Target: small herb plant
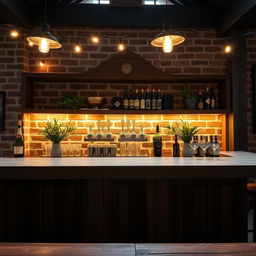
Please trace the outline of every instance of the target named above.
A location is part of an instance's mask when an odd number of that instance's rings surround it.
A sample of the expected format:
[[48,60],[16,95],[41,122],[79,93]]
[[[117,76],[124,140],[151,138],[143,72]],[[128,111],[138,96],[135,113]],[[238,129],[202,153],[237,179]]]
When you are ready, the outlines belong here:
[[199,132],[200,128],[191,126],[190,125],[188,121],[183,121],[185,120],[180,119],[180,122],[174,122],[176,123],[172,126],[170,126],[170,125],[166,127],[168,129],[168,133],[175,135],[177,135],[179,139],[180,139],[185,143],[190,143],[195,135]]
[[44,135],[46,139],[50,140],[54,144],[58,144],[63,140],[69,136],[69,134],[75,130],[75,128],[70,125],[71,121],[68,122],[65,126],[58,122],[60,121],[55,119],[54,118],[53,122],[47,122],[46,127],[44,127],[42,131],[42,135]]
[[185,100],[197,101],[196,100],[196,96],[194,91],[189,87],[184,87],[181,93],[182,94],[182,98]]
[[82,103],[82,100],[80,99],[76,96],[72,94],[68,94],[70,95],[66,95],[63,97],[58,99],[57,103],[63,108],[68,107],[72,108],[76,108],[76,106]]

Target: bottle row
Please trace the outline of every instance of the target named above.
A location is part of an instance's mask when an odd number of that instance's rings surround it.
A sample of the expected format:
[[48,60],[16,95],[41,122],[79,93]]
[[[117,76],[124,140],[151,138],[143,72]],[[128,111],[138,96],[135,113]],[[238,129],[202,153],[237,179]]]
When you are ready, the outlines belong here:
[[201,89],[199,89],[198,96],[197,95],[196,109],[201,110],[205,109],[208,110],[212,109],[216,109],[216,99],[214,94],[212,90],[210,91],[208,87],[207,86],[205,93],[203,93]]

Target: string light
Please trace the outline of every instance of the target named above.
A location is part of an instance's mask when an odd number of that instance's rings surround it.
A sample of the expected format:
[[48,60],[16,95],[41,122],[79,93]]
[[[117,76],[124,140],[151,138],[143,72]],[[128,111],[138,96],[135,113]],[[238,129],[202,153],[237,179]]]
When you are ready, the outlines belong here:
[[76,53],[80,53],[82,50],[81,46],[77,43],[74,48],[74,50]]
[[44,60],[40,60],[39,62],[39,66],[42,67],[46,66],[45,65],[45,61]]
[[121,38],[119,39],[118,50],[121,51],[125,50],[125,46],[122,42]]
[[92,36],[91,39],[92,42],[95,43],[99,43],[99,37],[95,36]]
[[228,54],[232,52],[232,48],[231,45],[226,45],[224,50],[226,54]]
[[17,38],[19,36],[19,32],[16,30],[11,30],[10,32],[10,36],[14,38]]

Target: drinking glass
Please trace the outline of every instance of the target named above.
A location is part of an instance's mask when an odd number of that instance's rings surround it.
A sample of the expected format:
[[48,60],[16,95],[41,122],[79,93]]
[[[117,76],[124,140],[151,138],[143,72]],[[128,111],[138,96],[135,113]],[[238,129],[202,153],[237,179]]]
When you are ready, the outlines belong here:
[[141,142],[136,142],[136,156],[140,156],[141,154]]
[[75,148],[74,149],[74,155],[78,157],[82,154],[81,153],[82,145],[80,144],[74,144]]
[[120,142],[120,156],[126,156],[126,142]]
[[210,143],[210,146],[211,148],[214,152],[214,156],[215,158],[215,153],[216,151],[219,147],[219,143]]
[[50,156],[50,153],[51,143],[47,142],[44,142],[42,145],[42,156],[46,157]]
[[69,144],[68,147],[68,156],[75,156],[75,144]]
[[197,142],[193,142],[189,144],[191,145],[190,146],[193,151],[194,158],[196,155],[196,150],[198,149],[199,145]]
[[64,157],[68,156],[68,144],[66,143],[62,143],[61,146],[62,156]]
[[209,147],[209,143],[203,142],[205,143],[203,143],[200,145],[204,153],[204,157],[206,157],[206,151]]

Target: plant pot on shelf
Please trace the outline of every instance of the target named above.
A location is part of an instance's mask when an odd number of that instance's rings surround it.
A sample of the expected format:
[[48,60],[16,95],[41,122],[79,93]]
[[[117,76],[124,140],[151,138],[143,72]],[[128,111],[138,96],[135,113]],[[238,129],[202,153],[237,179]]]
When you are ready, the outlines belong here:
[[51,153],[51,157],[61,157],[62,155],[61,149],[61,145],[59,144],[54,144],[53,142],[52,147],[50,153]]
[[75,106],[72,104],[65,104],[61,106],[63,107],[61,108],[66,109],[75,109]]
[[192,150],[190,146],[190,143],[184,143],[183,146],[182,151],[183,157],[191,157],[192,155]]
[[190,99],[186,99],[184,103],[185,103],[185,108],[191,110],[197,109],[196,108],[196,101]]

